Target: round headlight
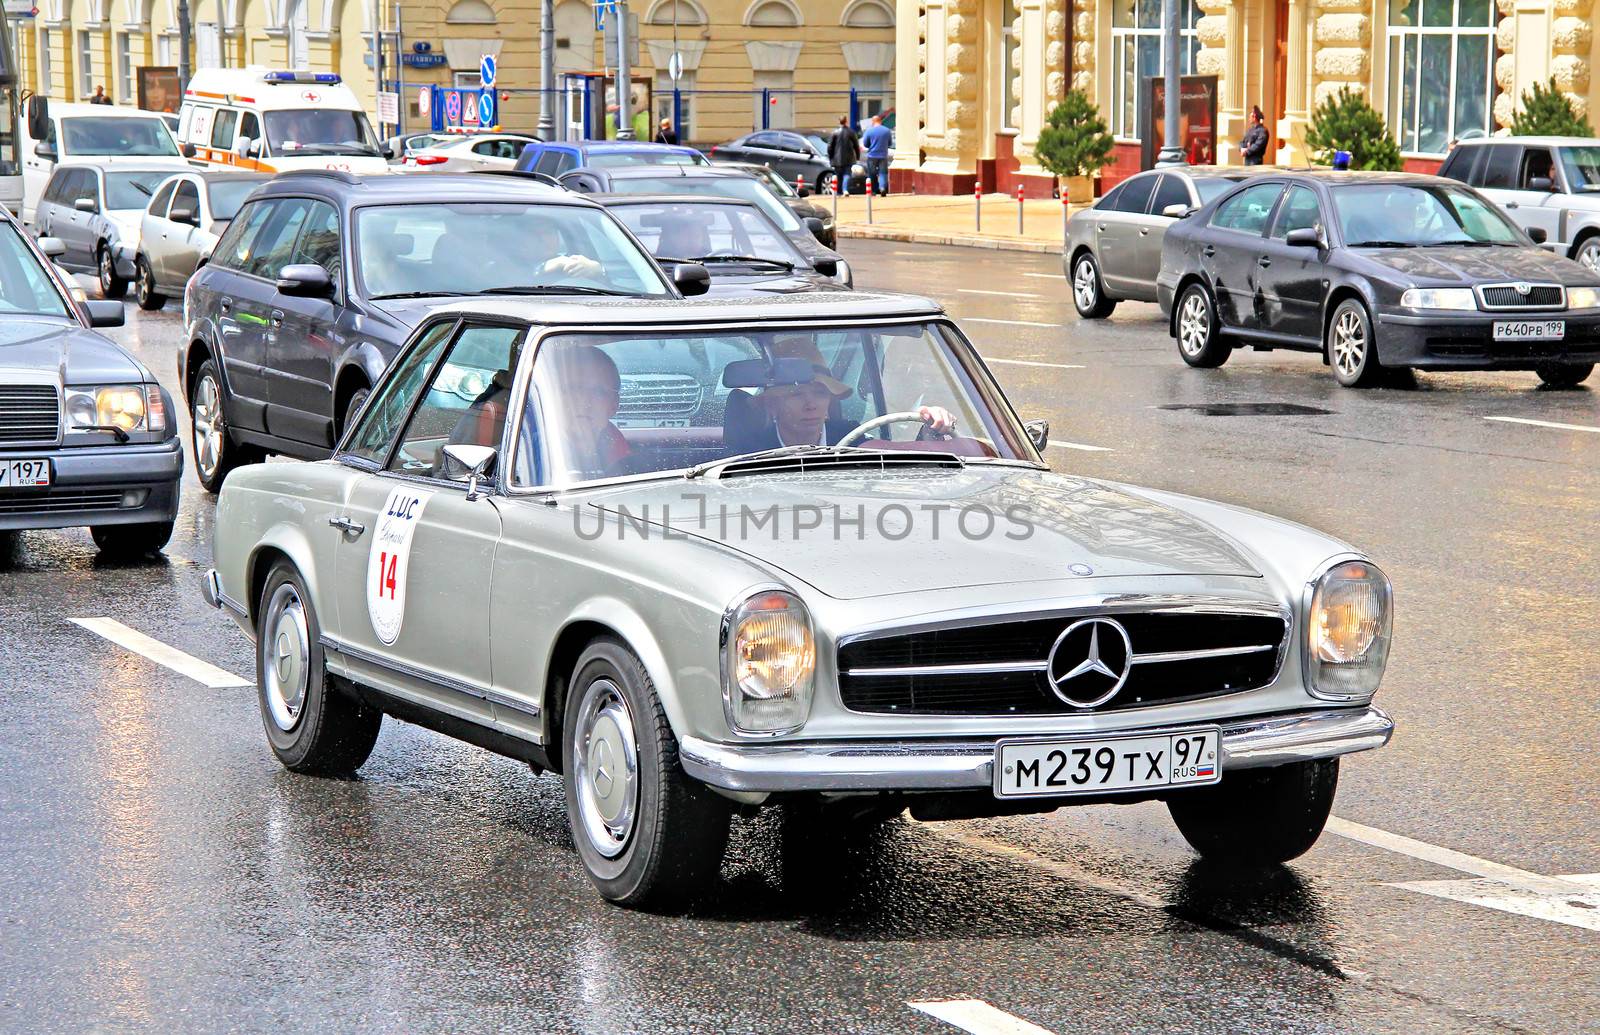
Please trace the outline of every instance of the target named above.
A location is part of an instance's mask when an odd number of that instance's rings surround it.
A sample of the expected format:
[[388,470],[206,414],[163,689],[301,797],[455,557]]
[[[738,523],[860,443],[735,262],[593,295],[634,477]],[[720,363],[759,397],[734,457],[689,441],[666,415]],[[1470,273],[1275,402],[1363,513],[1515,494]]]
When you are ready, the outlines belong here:
[[67,416],[71,425],[81,427],[94,425],[98,423],[94,395],[87,392],[73,392],[69,391],[66,396],[66,406]]
[[1386,665],[1392,630],[1392,589],[1386,576],[1375,566],[1365,561],[1345,561],[1330,567],[1313,585],[1306,621],[1306,678],[1308,690],[1315,696],[1336,700],[1366,699],[1375,693]]
[[725,697],[730,725],[738,732],[770,734],[789,731],[803,724],[809,712],[816,661],[815,644],[809,616],[802,602],[791,593],[774,590],[753,594],[729,610],[726,628],[725,657]]

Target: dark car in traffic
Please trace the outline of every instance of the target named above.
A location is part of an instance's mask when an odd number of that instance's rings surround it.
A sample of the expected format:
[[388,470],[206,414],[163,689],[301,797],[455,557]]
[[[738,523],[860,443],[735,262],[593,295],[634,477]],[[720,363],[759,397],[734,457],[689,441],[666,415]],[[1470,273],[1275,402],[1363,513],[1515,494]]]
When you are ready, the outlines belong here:
[[[29,239],[13,216],[0,208],[0,534],[23,529],[88,527],[99,550],[110,556],[133,556],[161,550],[170,539],[178,510],[183,458],[172,401],[150,370],[115,343],[91,328],[122,325],[123,304],[110,300],[76,303],[41,247]],[[52,251],[60,244],[52,238],[43,242]]]
[[833,169],[828,156],[827,133],[814,130],[782,129],[767,129],[746,134],[726,143],[714,146],[708,153],[713,162],[748,163],[770,167],[791,184],[799,179],[820,193],[827,190],[833,175]]
[[1193,367],[1219,367],[1236,347],[1319,351],[1341,385],[1356,387],[1376,384],[1386,367],[1434,370],[1533,370],[1548,387],[1569,387],[1586,380],[1600,356],[1600,274],[1539,247],[1542,232],[1527,235],[1481,194],[1451,179],[1407,173],[1294,172],[1253,178],[1169,227],[1164,240],[1157,295],[1183,359]]
[[825,207],[814,201],[815,193],[810,186],[803,186],[785,179],[769,166],[746,163],[718,162],[721,166],[747,172],[768,188],[770,192],[791,210],[803,223],[811,219],[817,219],[822,229],[814,234],[825,247],[837,248],[835,218],[830,207]]
[[674,270],[672,281],[616,219],[591,200],[525,178],[473,174],[361,178],[337,170],[303,170],[280,175],[253,193],[187,286],[184,309],[188,332],[177,356],[178,373],[193,419],[196,471],[204,487],[215,492],[231,469],[271,452],[311,459],[326,457],[400,346],[432,306],[453,298],[492,295],[616,295],[664,298],[704,292],[705,268],[691,265]]
[[708,165],[709,161],[702,153],[690,147],[639,141],[575,141],[533,142],[524,147],[515,167],[515,171],[536,173],[554,178],[579,167],[618,168],[645,165]]

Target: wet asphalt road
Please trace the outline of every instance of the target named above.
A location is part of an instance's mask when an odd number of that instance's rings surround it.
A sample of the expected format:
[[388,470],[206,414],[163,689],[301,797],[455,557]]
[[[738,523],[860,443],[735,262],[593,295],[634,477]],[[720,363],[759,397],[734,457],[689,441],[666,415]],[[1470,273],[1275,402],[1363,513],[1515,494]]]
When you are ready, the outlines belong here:
[[[1580,391],[1542,392],[1531,374],[1420,375],[1412,387],[1342,391],[1314,356],[1239,353],[1217,372],[1183,367],[1154,307],[1126,304],[1106,323],[1079,323],[1051,257],[846,241],[860,286],[935,292],[985,352],[1023,416],[1050,418],[1055,441],[1056,468],[1224,499],[1322,527],[1371,552],[1396,584],[1396,643],[1380,701],[1400,723],[1392,746],[1345,762],[1335,815],[1412,841],[1398,852],[1328,832],[1312,852],[1273,876],[1245,881],[1198,866],[1159,805],[1099,806],[983,823],[898,824],[882,839],[841,856],[782,850],[774,821],[740,821],[714,904],[683,918],[639,915],[602,904],[570,847],[558,779],[390,720],[358,781],[325,781],[286,774],[266,749],[252,688],[212,689],[111,644],[68,620],[107,616],[242,677],[253,670],[248,641],[197,596],[209,555],[211,502],[188,473],[180,527],[163,563],[104,566],[85,532],[24,534],[0,560],[0,683],[9,712],[0,732],[0,1030],[505,1030],[597,1032],[956,1032],[908,1003],[975,998],[1051,1032],[1593,1032],[1600,1029],[1600,923],[1578,926],[1600,895],[1556,895],[1509,911],[1395,885],[1420,881],[1441,894],[1472,878],[1428,846],[1544,876],[1600,874],[1600,770],[1594,765],[1600,668],[1600,434],[1488,419],[1508,417],[1600,428],[1600,374]],[[129,326],[113,332],[172,386],[178,311],[145,315],[129,304]],[[1239,404],[1267,404],[1268,415],[1231,415]]]

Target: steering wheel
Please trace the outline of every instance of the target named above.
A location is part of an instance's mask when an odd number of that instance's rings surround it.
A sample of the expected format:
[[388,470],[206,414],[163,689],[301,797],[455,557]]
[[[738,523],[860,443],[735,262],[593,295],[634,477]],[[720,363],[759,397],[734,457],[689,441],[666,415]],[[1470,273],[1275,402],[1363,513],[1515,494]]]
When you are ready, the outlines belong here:
[[[838,441],[837,446],[848,446],[861,439],[877,429],[892,424],[913,422],[923,426],[927,424],[920,412],[914,411],[900,411],[883,415],[864,422],[846,434]],[[932,433],[942,440],[947,440],[954,437],[952,433]]]

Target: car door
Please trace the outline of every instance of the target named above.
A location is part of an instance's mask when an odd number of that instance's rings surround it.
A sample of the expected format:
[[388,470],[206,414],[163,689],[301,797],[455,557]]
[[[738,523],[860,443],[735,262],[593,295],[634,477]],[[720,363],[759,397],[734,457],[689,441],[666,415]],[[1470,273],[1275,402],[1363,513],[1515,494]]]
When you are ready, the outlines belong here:
[[1518,144],[1497,144],[1484,145],[1489,153],[1482,163],[1478,174],[1480,191],[1503,210],[1519,226],[1526,228],[1524,201],[1528,200],[1520,186],[1518,177],[1521,168],[1522,146]]
[[356,678],[412,700],[486,725],[494,720],[487,693],[493,677],[490,650],[490,590],[502,522],[493,497],[499,489],[492,477],[470,495],[465,484],[445,478],[441,450],[447,442],[499,446],[502,424],[481,420],[482,404],[455,392],[465,370],[480,372],[484,364],[497,364],[497,373],[515,365],[525,328],[446,322],[431,324],[401,357],[364,412],[339,457],[367,472],[351,484],[335,534],[338,628],[334,647],[350,660]]
[[276,289],[276,279],[283,266],[288,265],[300,230],[309,212],[311,201],[298,198],[275,198],[263,203],[271,208],[250,246],[250,252],[235,276],[229,307],[236,329],[232,349],[227,358],[229,378],[237,384],[249,383],[252,397],[263,402],[261,430],[277,435],[273,411],[274,388],[282,375],[280,367],[278,337],[285,314],[281,308],[282,297]]
[[[99,177],[93,169],[79,167],[71,170],[64,194],[52,220],[52,234],[62,239],[66,246],[66,251],[62,258],[62,265],[75,270],[91,270],[95,268],[94,245],[94,219],[102,209]],[[81,211],[78,204],[83,199],[91,203],[91,211]]]
[[1131,178],[1122,185],[1111,205],[1104,211],[1097,207],[1094,228],[1096,243],[1095,250],[1100,262],[1102,282],[1114,294],[1122,298],[1137,279],[1139,266],[1134,242],[1141,228],[1148,229],[1143,220],[1161,173],[1144,173]]
[[207,237],[200,228],[203,209],[198,187],[194,179],[186,177],[176,185],[163,232],[161,247],[164,257],[162,268],[156,272],[157,278],[165,285],[181,286],[197,266],[201,250],[207,242]]
[[1325,264],[1328,253],[1326,247],[1291,246],[1285,241],[1289,232],[1296,229],[1314,228],[1325,235],[1327,223],[1315,191],[1303,184],[1292,184],[1287,188],[1257,262],[1260,329],[1311,343],[1320,342],[1323,301],[1326,294]]
[[336,208],[323,201],[312,201],[292,253],[285,264],[316,264],[326,269],[335,287],[331,296],[309,297],[278,294],[276,304],[269,316],[275,374],[269,390],[271,431],[276,435],[328,449],[333,448],[333,366],[347,345],[338,329],[345,296],[342,274],[340,219]]
[[1259,260],[1263,253],[1264,236],[1283,188],[1280,181],[1254,182],[1226,198],[1214,211],[1200,242],[1201,269],[1212,286],[1220,320],[1228,327],[1247,330],[1259,329],[1257,299]]
[[1189,184],[1185,176],[1170,172],[1162,175],[1154,191],[1146,214],[1133,216],[1134,232],[1130,239],[1129,281],[1126,289],[1129,297],[1150,301],[1156,301],[1156,279],[1159,274],[1164,236],[1175,217],[1164,214],[1165,210],[1176,205],[1187,207],[1192,204]]
[[743,161],[767,165],[776,169],[782,174],[781,163],[790,156],[782,148],[780,134],[775,131],[763,131],[752,134],[746,138],[742,149],[744,156]]
[[1561,219],[1560,173],[1555,160],[1554,149],[1547,146],[1525,145],[1519,160],[1517,174],[1518,198],[1507,203],[1507,209],[1525,230],[1537,228],[1544,230],[1549,241],[1560,241]]
[[178,180],[169,180],[156,192],[140,220],[140,250],[144,256],[157,286],[164,286],[164,270],[168,229],[168,211]]
[[72,169],[57,169],[50,177],[34,206],[33,212],[34,226],[39,236],[59,236],[59,232],[65,230],[67,206],[63,207],[73,173]]

